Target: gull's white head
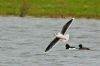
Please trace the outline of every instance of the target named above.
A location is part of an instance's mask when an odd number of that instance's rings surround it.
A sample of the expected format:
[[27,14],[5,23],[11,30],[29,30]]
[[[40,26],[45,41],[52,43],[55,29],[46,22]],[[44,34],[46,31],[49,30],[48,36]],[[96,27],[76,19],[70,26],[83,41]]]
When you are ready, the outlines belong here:
[[65,37],[68,42],[69,39],[69,34],[66,34]]
[[69,38],[69,34],[64,35],[60,33],[57,33],[56,36],[57,37],[63,40],[67,40],[68,42]]
[[61,41],[65,43],[68,42],[69,38],[69,34],[65,34],[67,35],[64,35],[64,39],[61,39]]

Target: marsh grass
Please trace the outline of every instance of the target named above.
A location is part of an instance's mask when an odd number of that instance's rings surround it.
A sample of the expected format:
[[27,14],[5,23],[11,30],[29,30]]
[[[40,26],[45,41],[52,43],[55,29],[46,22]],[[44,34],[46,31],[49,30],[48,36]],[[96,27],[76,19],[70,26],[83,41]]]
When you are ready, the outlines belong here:
[[0,0],[0,15],[14,15],[21,16],[21,17],[26,15],[28,16],[43,17],[68,17],[66,16],[70,17],[68,16],[73,17],[78,17],[93,18],[100,18],[100,0]]
[[19,16],[22,17],[24,17],[27,13],[27,12],[30,7],[30,2],[29,4],[28,0],[22,0],[20,6],[20,12]]

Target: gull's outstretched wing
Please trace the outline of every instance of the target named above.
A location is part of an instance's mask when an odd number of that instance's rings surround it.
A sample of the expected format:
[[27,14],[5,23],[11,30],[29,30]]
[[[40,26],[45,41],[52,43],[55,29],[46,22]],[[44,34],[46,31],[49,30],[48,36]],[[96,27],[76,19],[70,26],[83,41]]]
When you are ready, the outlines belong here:
[[73,18],[67,22],[63,27],[61,31],[62,34],[64,34],[73,20],[75,19]]
[[51,49],[59,39],[59,38],[56,37],[47,47],[45,51],[45,52]]

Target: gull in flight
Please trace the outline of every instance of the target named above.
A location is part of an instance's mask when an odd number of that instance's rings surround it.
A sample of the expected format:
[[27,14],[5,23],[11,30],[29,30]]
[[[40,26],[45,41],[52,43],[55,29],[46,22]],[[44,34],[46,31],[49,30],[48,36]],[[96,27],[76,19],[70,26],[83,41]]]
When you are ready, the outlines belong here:
[[60,33],[58,33],[54,36],[56,36],[52,42],[51,40],[51,42],[47,47],[45,51],[46,52],[52,48],[58,41],[58,40],[62,40],[63,42],[67,42],[69,39],[69,34],[64,35],[64,34],[68,28],[70,24],[71,24],[74,19],[73,17],[72,19],[67,22],[63,27]]

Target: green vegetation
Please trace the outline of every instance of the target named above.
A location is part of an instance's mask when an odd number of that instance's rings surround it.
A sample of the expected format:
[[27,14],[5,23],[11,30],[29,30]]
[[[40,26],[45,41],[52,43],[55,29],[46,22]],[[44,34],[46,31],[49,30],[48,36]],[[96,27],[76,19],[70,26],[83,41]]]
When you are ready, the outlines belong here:
[[66,16],[78,17],[93,18],[99,18],[100,20],[100,0],[0,0],[0,15],[10,15],[23,16],[27,15],[28,16],[43,17],[68,17]]

